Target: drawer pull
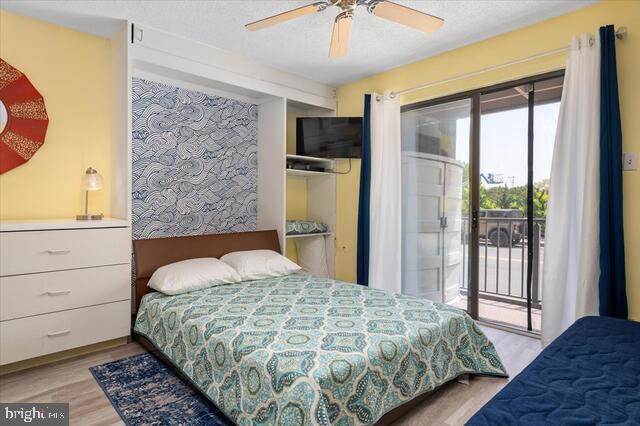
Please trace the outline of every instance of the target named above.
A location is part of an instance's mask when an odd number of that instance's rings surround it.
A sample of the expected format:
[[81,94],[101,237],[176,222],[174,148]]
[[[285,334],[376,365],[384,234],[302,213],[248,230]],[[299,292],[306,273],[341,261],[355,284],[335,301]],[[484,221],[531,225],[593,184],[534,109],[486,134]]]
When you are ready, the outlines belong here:
[[51,332],[47,333],[47,336],[50,337],[55,337],[65,335],[69,333],[70,333],[71,330],[69,329],[65,329],[67,330],[63,330],[55,332]]
[[46,291],[46,294],[50,296],[66,295],[71,293],[71,290],[60,290],[58,291]]
[[45,252],[51,255],[59,255],[64,254],[68,254],[72,251],[69,249],[61,249],[55,250],[49,249]]

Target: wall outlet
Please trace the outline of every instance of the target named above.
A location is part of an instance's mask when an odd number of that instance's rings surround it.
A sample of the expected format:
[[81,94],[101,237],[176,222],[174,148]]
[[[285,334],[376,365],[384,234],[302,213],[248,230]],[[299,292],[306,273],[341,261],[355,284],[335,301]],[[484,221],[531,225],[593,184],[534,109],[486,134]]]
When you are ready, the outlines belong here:
[[626,171],[636,171],[638,168],[638,153],[636,152],[629,152],[623,154],[623,170]]

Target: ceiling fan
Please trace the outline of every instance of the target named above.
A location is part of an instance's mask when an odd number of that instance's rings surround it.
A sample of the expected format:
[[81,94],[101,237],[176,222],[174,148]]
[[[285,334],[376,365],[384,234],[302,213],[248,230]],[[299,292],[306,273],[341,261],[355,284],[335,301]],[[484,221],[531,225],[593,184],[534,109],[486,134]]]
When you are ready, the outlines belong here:
[[323,11],[330,6],[338,6],[342,11],[336,16],[333,28],[329,53],[329,58],[336,58],[344,56],[347,52],[354,11],[359,6],[365,6],[370,14],[428,33],[434,32],[443,25],[444,19],[386,0],[325,0],[294,9],[269,17],[247,24],[246,28],[252,31],[263,29],[271,26],[314,13]]

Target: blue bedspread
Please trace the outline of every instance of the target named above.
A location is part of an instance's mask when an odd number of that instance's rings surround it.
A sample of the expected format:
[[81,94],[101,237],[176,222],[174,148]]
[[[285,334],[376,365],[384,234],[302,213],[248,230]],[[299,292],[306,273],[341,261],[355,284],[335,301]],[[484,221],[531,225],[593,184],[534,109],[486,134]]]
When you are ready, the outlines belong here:
[[468,425],[504,425],[515,424],[538,425],[546,424],[569,425],[640,425],[640,323],[605,317],[586,317],[577,321],[564,333],[549,345],[532,363],[471,418]]

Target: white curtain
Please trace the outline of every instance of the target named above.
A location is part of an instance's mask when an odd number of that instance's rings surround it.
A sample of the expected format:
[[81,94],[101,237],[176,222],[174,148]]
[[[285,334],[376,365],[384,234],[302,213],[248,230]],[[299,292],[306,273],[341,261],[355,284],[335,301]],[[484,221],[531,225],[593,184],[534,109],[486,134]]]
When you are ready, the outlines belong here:
[[400,104],[398,96],[391,97],[389,92],[382,96],[373,93],[371,104],[371,171],[370,194],[370,244],[369,267],[369,287],[397,293],[401,293],[401,135]]
[[569,50],[551,170],[548,208],[545,235],[542,324],[543,344],[547,345],[580,317],[598,314],[599,240],[599,138],[600,90],[600,53],[599,38],[587,34],[573,40]]

